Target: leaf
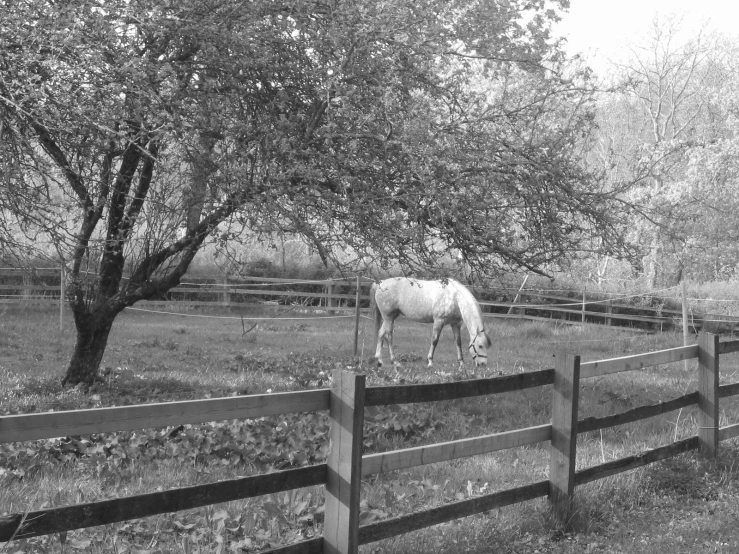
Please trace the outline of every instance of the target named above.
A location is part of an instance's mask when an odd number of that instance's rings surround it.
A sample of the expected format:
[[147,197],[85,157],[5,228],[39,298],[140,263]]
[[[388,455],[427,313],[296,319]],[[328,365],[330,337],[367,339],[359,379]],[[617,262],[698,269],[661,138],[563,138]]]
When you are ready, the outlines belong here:
[[302,501],[298,503],[292,511],[293,515],[300,516],[306,508],[309,503],[306,499],[306,501]]
[[245,516],[243,526],[245,535],[250,534],[256,525],[256,516],[254,513],[250,513]]
[[195,523],[188,524],[184,524],[181,522],[177,520],[173,520],[173,524],[179,529],[185,531],[189,530],[195,527]]
[[71,547],[75,549],[85,549],[89,547],[92,543],[92,541],[88,539],[89,540],[80,540],[73,538],[68,541],[68,543]]
[[284,515],[282,511],[279,506],[275,503],[271,501],[267,501],[262,503],[263,508],[271,517],[280,518],[284,519]]
[[360,525],[365,525],[373,522],[378,519],[378,515],[371,511],[360,512]]
[[227,510],[220,510],[216,512],[215,512],[211,519],[214,521],[219,521],[228,519],[230,516]]

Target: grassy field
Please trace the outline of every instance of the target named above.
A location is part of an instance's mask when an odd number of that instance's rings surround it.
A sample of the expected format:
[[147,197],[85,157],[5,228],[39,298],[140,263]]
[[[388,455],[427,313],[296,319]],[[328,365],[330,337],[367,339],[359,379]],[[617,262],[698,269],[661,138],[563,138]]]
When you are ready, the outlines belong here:
[[[327,387],[327,375],[335,368],[355,368],[368,373],[368,384],[435,382],[552,368],[554,352],[577,353],[585,362],[682,345],[682,336],[670,333],[650,334],[601,327],[488,320],[488,331],[494,341],[488,368],[457,374],[451,330],[446,329],[438,346],[433,372],[424,367],[431,327],[399,319],[394,341],[402,366],[397,373],[368,363],[373,350],[371,323],[362,318],[359,340],[361,361],[352,358],[353,319],[272,319],[242,324],[238,313],[190,312],[178,316],[128,310],[117,319],[103,363],[105,379],[88,392],[59,386],[73,347],[74,335],[71,318],[60,332],[58,312],[52,309],[0,307],[0,408],[4,414]],[[362,552],[417,553],[436,552],[587,553],[738,552],[739,448],[729,440],[717,462],[705,462],[693,453],[578,488],[577,511],[566,527],[551,519],[545,500],[520,504],[362,547]],[[9,513],[155,491],[322,461],[325,454],[325,413],[145,431],[7,445],[0,448],[0,512]],[[0,552],[248,552],[320,534],[322,523],[322,489],[318,487],[287,493],[13,543],[0,547]],[[363,523],[547,478],[549,449],[542,444],[367,478],[362,488]],[[367,453],[473,436],[549,422],[550,395],[548,387],[463,401],[366,410],[365,449]],[[682,363],[588,380],[582,383],[580,417],[608,414],[678,396],[696,388],[695,360],[686,369]],[[695,411],[685,411],[578,437],[578,469],[598,464],[696,434]],[[733,354],[722,359],[722,383],[739,381],[739,362]],[[721,401],[722,424],[739,422],[739,402]]]

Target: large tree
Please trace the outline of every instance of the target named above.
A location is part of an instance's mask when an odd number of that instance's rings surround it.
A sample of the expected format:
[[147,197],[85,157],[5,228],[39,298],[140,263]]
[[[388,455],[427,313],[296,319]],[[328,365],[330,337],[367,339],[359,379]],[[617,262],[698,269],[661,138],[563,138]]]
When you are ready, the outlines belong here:
[[504,265],[542,272],[598,234],[616,246],[610,198],[580,166],[578,156],[592,124],[587,74],[571,70],[548,31],[556,15],[545,1],[501,0],[282,1],[184,0],[177,2],[126,0],[27,1],[19,3],[0,0],[0,149],[4,202],[0,205],[5,245],[27,249],[50,243],[68,267],[69,296],[78,338],[64,381],[70,384],[94,381],[115,316],[126,307],[176,286],[206,239],[228,242],[246,233],[298,233],[328,261],[339,250],[384,263],[399,262],[409,270],[432,266],[448,251],[464,259],[470,268],[487,274]]

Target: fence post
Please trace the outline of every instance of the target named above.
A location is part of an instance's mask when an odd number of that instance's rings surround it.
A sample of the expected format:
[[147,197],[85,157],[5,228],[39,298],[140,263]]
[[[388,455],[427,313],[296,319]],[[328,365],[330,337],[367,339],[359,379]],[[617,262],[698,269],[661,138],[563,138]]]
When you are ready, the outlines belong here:
[[332,282],[326,286],[327,292],[326,305],[328,309],[328,315],[334,315],[335,311],[331,309],[335,306],[335,302],[336,300],[333,295],[334,295],[336,285]]
[[354,330],[353,351],[353,355],[355,359],[358,354],[358,338],[359,332],[360,310],[361,282],[361,276],[357,274],[356,279],[355,313]]
[[59,328],[61,333],[63,330],[63,317],[65,297],[65,267],[63,263],[60,268],[60,293],[59,316]]
[[230,301],[230,295],[228,287],[228,276],[224,276],[223,281],[223,285],[222,302],[224,306],[225,306],[229,305]]
[[576,458],[577,421],[579,397],[580,357],[570,354],[558,354],[556,360],[552,404],[552,433],[550,453],[549,500],[557,516],[563,523],[567,521],[571,511],[572,496],[574,491],[574,479]]
[[582,310],[581,308],[582,314],[582,323],[586,323],[585,309],[586,311],[586,292],[584,289],[582,292]]
[[361,485],[361,471],[365,390],[365,376],[341,370],[334,370],[332,377],[330,404],[330,450],[327,461],[328,469],[325,493],[325,510],[323,540],[323,554],[356,554],[358,549],[359,510]]
[[[522,283],[513,301],[513,305],[509,307],[507,314],[513,313],[515,306],[519,299],[521,292],[524,288],[529,275],[526,274]],[[518,313],[525,316],[525,307],[517,309]]]
[[[683,279],[680,284],[681,284],[681,293],[682,315],[683,338],[683,342],[684,346],[687,346],[689,342],[688,313],[688,306],[686,292],[686,287],[685,282]],[[688,371],[689,367],[689,361],[685,359],[684,364],[685,371]]]
[[22,274],[22,297],[24,301],[30,298],[32,294],[31,288],[33,284],[32,279],[32,273],[25,271]]
[[612,319],[610,316],[613,312],[613,307],[612,300],[608,299],[606,303],[606,314],[605,322],[607,326],[611,326],[612,324]]
[[715,458],[718,452],[719,402],[719,336],[701,330],[699,334],[698,347],[698,406],[699,410],[698,419],[698,435],[701,454],[707,458]]

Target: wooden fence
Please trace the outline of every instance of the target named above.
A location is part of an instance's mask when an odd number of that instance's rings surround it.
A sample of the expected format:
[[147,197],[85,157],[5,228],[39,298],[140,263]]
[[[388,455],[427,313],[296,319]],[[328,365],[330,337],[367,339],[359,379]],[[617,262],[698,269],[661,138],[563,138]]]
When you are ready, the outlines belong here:
[[[207,307],[251,308],[284,310],[286,305],[299,306],[300,311],[350,315],[358,303],[366,314],[368,310],[371,279],[351,277],[340,279],[308,280],[261,277],[240,277],[203,280],[184,283],[168,292],[165,299],[137,302],[136,308]],[[485,317],[549,321],[556,319],[564,323],[594,322],[609,325],[648,326],[667,329],[679,327],[684,319],[682,310],[632,305],[607,299],[595,293],[579,292],[577,298],[535,290],[523,289],[516,292],[514,302],[480,300]],[[58,302],[63,293],[64,281],[58,268],[47,268],[28,270],[13,268],[0,268],[0,303],[33,303]],[[739,316],[698,313],[689,315],[688,323],[696,332],[709,323],[720,325],[723,332],[739,330]],[[500,289],[475,289],[479,297],[512,296],[511,291]],[[60,302],[60,320],[63,307]]]
[[[578,298],[532,290],[520,290],[517,295],[523,298],[531,298],[530,302],[518,301],[513,303],[501,302],[479,301],[480,305],[496,311],[493,317],[502,318],[549,321],[556,317],[567,323],[587,322],[604,324],[609,326],[640,325],[650,325],[664,330],[680,327],[683,321],[683,310],[628,304],[610,299],[596,293],[581,292]],[[739,330],[739,316],[720,314],[689,312],[686,322],[696,333],[708,324],[719,326],[725,331]]]
[[[548,497],[561,518],[570,513],[574,487],[695,449],[710,458],[716,455],[720,441],[739,436],[739,423],[719,428],[719,399],[739,394],[739,383],[719,386],[719,355],[739,351],[739,339],[720,343],[717,335],[701,333],[698,344],[612,359],[581,363],[579,356],[558,355],[555,368],[493,378],[437,384],[365,387],[365,376],[339,370],[334,373],[331,389],[48,413],[0,416],[0,443],[231,419],[252,418],[296,412],[329,411],[331,448],[327,463],[318,465],[135,496],[48,509],[0,517],[0,541],[41,535],[112,523],[325,483],[325,535],[271,551],[282,553],[355,553],[358,546],[451,520],[540,497]],[[361,477],[543,442],[550,442],[550,470],[548,479],[360,526],[359,517]],[[509,392],[552,384],[552,423],[478,437],[361,456],[364,407],[394,404],[438,401]],[[577,419],[580,380],[694,358],[698,358],[698,390],[674,399],[608,416]],[[575,472],[577,434],[637,421],[689,406],[698,405],[698,435],[645,452]]]
[[[240,277],[236,279],[205,279],[186,282],[165,293],[164,298],[137,302],[136,307],[158,307],[175,305],[190,307],[271,307],[264,301],[278,302],[270,306],[278,307],[280,303],[300,303],[305,311],[316,311],[344,312],[350,310],[347,305],[356,301],[357,283],[361,293],[360,300],[367,307],[371,279],[353,277],[317,280],[260,277]],[[64,291],[64,282],[60,268],[25,269],[11,268],[0,268],[0,303],[40,303],[54,301],[58,302]]]

